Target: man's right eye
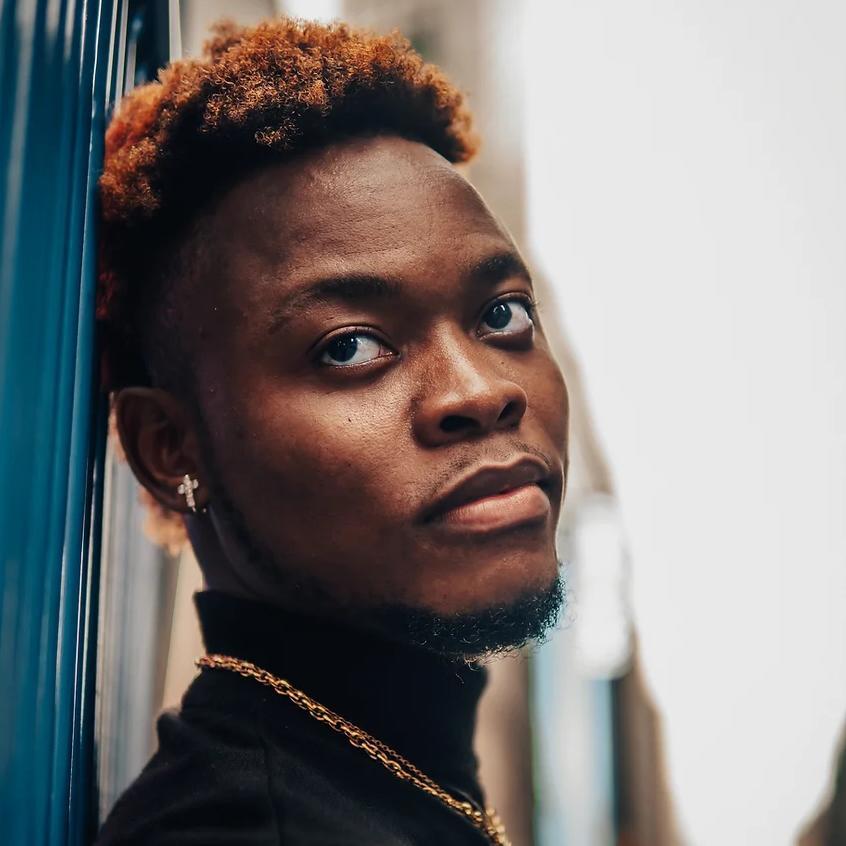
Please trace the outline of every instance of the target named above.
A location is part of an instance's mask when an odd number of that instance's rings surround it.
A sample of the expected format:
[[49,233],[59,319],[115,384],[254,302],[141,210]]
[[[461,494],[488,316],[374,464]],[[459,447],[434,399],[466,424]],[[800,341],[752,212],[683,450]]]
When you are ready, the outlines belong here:
[[372,335],[361,331],[354,331],[335,337],[328,342],[320,355],[319,363],[336,367],[352,366],[366,363],[393,354],[379,339]]

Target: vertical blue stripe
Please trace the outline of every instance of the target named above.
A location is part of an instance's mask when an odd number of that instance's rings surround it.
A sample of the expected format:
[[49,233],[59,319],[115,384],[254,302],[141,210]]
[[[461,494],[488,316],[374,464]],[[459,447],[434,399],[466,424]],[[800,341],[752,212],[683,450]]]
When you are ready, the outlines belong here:
[[89,828],[93,655],[96,638],[96,570],[99,546],[99,488],[105,413],[94,388],[94,190],[101,159],[107,72],[114,39],[115,3],[102,0],[3,0],[0,10],[0,180],[2,203],[0,210],[0,676],[7,688],[0,700],[0,825],[4,845],[84,843]]

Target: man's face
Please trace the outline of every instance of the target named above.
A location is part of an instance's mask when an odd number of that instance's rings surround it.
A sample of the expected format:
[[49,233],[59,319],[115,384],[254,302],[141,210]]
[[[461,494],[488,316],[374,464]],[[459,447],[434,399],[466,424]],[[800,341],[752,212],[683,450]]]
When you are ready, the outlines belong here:
[[209,484],[209,519],[191,532],[213,533],[243,582],[257,595],[294,603],[290,585],[313,584],[340,608],[400,605],[447,617],[506,605],[531,592],[548,589],[558,576],[555,537],[567,464],[568,400],[565,385],[531,305],[532,283],[511,240],[476,193],[448,162],[424,145],[393,137],[349,140],[255,172],[225,192],[210,215],[185,330],[194,363],[193,376],[206,449],[200,481]]

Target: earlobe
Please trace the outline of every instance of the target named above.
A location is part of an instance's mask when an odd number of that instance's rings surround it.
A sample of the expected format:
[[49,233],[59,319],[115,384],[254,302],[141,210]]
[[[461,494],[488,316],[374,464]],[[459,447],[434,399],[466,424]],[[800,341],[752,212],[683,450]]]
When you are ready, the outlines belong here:
[[[134,475],[156,500],[168,509],[184,513],[203,508],[208,493],[200,481],[204,478],[200,464],[199,448],[194,424],[181,402],[172,393],[159,388],[132,387],[121,389],[115,399],[115,416],[120,441]],[[191,478],[190,497],[185,481],[186,476]]]

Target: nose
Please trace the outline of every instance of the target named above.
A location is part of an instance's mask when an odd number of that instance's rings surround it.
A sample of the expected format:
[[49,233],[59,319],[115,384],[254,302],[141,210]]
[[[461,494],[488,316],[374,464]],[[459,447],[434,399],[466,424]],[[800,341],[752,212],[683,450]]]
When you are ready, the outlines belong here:
[[438,446],[470,438],[480,437],[497,430],[517,427],[527,410],[528,400],[525,391],[515,382],[497,370],[490,348],[473,356],[456,345],[438,354],[437,363],[427,375],[425,394],[418,398],[413,419],[413,428],[418,441],[427,446]]

